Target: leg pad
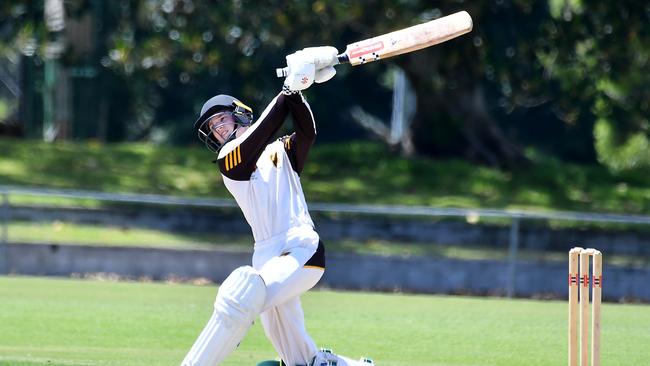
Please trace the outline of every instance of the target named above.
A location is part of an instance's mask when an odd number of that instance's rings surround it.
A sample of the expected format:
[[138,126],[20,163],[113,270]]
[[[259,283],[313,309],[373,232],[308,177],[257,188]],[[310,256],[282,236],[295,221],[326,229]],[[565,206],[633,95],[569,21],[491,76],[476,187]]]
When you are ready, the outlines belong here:
[[182,363],[181,366],[215,366],[222,362],[239,344],[264,305],[266,296],[266,287],[262,279],[255,269],[249,266],[238,268],[229,275],[219,288],[215,302],[213,315],[201,333]]

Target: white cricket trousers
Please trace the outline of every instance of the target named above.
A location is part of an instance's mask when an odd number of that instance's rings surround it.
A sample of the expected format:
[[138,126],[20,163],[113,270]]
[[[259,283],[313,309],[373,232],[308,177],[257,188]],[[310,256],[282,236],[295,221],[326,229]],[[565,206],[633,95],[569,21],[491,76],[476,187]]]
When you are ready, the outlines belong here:
[[299,296],[314,286],[320,279],[324,272],[323,268],[306,264],[315,253],[318,247],[319,237],[311,226],[302,226],[290,229],[286,232],[263,241],[255,243],[252,265],[260,274],[266,285],[267,291],[266,300],[260,317],[266,336],[271,342],[281,358],[288,366],[307,365],[318,351],[316,344],[309,335],[305,327],[304,316]]

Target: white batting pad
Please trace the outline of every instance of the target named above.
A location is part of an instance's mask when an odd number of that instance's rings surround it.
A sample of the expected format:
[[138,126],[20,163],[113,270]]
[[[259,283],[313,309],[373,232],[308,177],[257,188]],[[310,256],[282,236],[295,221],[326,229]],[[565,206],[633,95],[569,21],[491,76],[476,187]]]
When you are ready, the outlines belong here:
[[214,305],[214,311],[209,321],[182,362],[181,366],[215,366],[222,362],[237,346],[243,338],[264,305],[266,294],[266,286],[256,270],[249,266],[244,266],[238,268],[230,274],[220,287]]

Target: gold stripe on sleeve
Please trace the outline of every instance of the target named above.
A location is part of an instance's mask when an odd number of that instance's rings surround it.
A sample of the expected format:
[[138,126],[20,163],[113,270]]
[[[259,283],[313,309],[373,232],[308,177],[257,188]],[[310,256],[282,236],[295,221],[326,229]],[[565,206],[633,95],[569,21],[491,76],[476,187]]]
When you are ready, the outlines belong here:
[[325,269],[324,267],[309,265],[304,265],[303,268],[307,268],[323,270]]
[[237,158],[237,164],[241,163],[241,159],[240,146],[237,146],[236,150]]

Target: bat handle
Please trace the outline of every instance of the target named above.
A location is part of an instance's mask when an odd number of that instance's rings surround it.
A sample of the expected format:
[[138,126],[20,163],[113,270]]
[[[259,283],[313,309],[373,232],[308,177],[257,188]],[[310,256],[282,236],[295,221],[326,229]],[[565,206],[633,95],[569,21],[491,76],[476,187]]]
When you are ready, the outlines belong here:
[[[288,76],[289,74],[289,70],[288,66],[283,68],[276,68],[276,75],[278,78],[282,78]],[[339,64],[349,63],[349,58],[347,54],[346,53],[342,53],[342,54],[337,55],[338,63]]]
[[337,56],[337,57],[339,64],[349,63],[349,58],[348,54],[344,52],[338,55]]
[[276,68],[276,75],[279,79],[280,78],[288,76],[289,70],[288,66],[283,68]]

